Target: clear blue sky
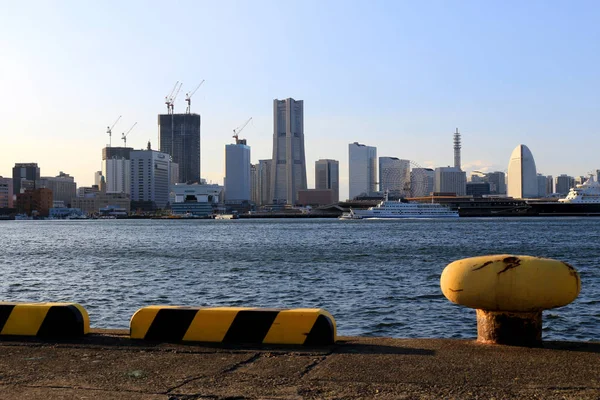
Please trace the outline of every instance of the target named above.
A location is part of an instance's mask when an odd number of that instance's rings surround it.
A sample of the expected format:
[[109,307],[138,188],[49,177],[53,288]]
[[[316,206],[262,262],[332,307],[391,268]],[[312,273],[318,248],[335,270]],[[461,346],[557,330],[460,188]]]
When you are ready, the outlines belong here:
[[184,111],[184,92],[207,80],[192,99],[192,111],[202,113],[202,175],[211,181],[223,183],[225,144],[230,143],[233,128],[254,117],[242,135],[252,147],[252,162],[272,156],[272,99],[290,97],[305,101],[305,137],[309,187],[314,187],[314,161],[322,157],[340,160],[341,197],[347,195],[348,143],[356,141],[378,147],[378,155],[410,159],[423,166],[443,166],[453,164],[452,133],[457,126],[463,134],[463,168],[506,170],[511,150],[522,142],[532,150],[540,173],[581,175],[600,167],[600,2],[594,1],[300,1],[173,1],[67,1],[3,2],[0,15],[0,175],[10,176],[15,162],[38,162],[44,176],[54,176],[61,170],[74,176],[79,185],[90,185],[101,164],[101,150],[108,142],[106,127],[123,114],[113,133],[113,146],[121,143],[119,135],[137,121],[139,125],[128,135],[128,144],[141,149],[149,139],[157,149],[157,114],[165,111],[164,98],[177,80],[185,83],[174,111]]

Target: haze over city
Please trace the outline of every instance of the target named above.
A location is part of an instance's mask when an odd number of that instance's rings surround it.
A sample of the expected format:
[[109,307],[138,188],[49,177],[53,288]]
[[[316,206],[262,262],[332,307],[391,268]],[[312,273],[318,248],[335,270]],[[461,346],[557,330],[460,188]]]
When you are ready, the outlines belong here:
[[377,147],[379,156],[407,158],[426,168],[453,164],[452,133],[457,126],[462,134],[462,169],[505,172],[512,149],[521,142],[532,150],[539,173],[583,175],[600,167],[596,149],[600,148],[598,56],[600,5],[594,2],[561,3],[535,2],[333,2],[306,1],[301,3],[259,2],[126,2],[85,3],[65,1],[55,3],[4,3],[0,23],[3,62],[0,67],[0,114],[3,124],[0,152],[0,175],[9,177],[15,162],[37,162],[45,175],[57,175],[61,170],[75,177],[78,186],[92,185],[94,172],[101,169],[101,150],[108,142],[106,127],[123,115],[113,132],[112,145],[122,145],[121,133],[137,122],[127,139],[128,147],[145,148],[148,141],[158,150],[157,114],[166,112],[164,98],[178,80],[184,84],[174,112],[185,111],[184,93],[206,80],[193,98],[192,111],[202,115],[201,152],[201,176],[211,182],[223,184],[225,144],[232,143],[232,130],[252,118],[242,135],[251,147],[252,163],[272,157],[273,99],[291,97],[304,100],[304,126],[308,187],[314,187],[314,161],[324,158],[340,160],[340,199],[348,196],[348,143],[356,141]]

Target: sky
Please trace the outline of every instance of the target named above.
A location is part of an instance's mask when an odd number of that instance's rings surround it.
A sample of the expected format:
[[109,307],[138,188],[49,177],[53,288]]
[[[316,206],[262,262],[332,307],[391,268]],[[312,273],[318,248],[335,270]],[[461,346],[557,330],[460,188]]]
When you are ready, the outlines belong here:
[[350,1],[304,0],[300,2],[255,0],[251,1],[41,1],[15,2],[0,0],[0,176],[11,176],[15,162],[38,162],[42,176],[55,176],[61,171],[74,176],[79,187],[93,184],[93,173],[101,169],[101,150],[109,141],[106,129],[122,114],[112,133],[112,146],[122,145],[121,134],[138,122],[127,138],[128,147],[145,148],[148,141],[158,150],[157,114],[166,112],[164,101],[177,80],[184,83],[175,105],[175,112],[185,112],[185,94],[205,80],[192,99],[192,111],[202,114],[201,171],[209,182],[223,184],[225,145],[233,142],[232,130],[253,117],[241,135],[250,144],[252,163],[272,157],[273,99],[290,97],[304,101],[304,126],[308,188],[314,188],[314,162],[325,157],[340,161],[340,198],[348,197],[348,144],[357,141],[377,148],[377,154],[412,160],[416,165],[432,167],[453,165],[453,132],[457,127],[462,135],[462,169],[505,172],[512,150],[521,143],[530,147],[539,173],[581,175],[600,168],[600,1]]

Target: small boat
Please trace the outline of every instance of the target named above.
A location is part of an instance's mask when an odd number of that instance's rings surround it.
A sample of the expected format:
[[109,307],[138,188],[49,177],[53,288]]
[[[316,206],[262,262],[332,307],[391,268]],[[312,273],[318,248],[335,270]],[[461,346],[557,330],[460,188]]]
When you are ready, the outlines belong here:
[[354,212],[351,208],[349,212],[347,212],[343,213],[338,219],[345,220],[352,220],[360,219],[364,218],[360,216],[355,213]]

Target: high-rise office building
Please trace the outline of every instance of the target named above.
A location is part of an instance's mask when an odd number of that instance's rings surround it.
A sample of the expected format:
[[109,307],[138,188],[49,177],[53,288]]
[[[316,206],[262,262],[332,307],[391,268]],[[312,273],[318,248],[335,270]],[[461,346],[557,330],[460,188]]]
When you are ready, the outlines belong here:
[[544,175],[538,172],[537,177],[538,193],[538,197],[545,197],[549,194],[552,192],[547,192],[547,176]]
[[547,194],[551,194],[554,193],[554,181],[552,175],[548,175],[547,177],[546,175],[546,192]]
[[506,194],[506,178],[504,172],[498,171],[487,173],[485,175],[485,179],[490,185],[490,194],[502,195]]
[[258,195],[258,199],[257,204],[262,205],[271,204],[272,200],[271,193],[271,180],[272,164],[272,160],[268,159],[266,160],[259,160],[257,166],[258,188],[257,187]]
[[352,199],[360,195],[369,195],[377,191],[377,151],[376,147],[367,146],[354,141],[354,143],[349,144],[349,198]]
[[283,100],[274,99],[273,103],[274,123],[271,183],[271,201],[275,204],[297,204],[299,190],[307,188],[303,116],[303,101],[290,98]]
[[259,168],[259,164],[251,164],[250,169],[250,199],[253,203],[258,205],[260,201],[259,175],[258,172]]
[[331,189],[333,192],[333,202],[339,202],[339,163],[337,160],[325,159],[321,159],[315,162],[315,189]]
[[159,150],[171,156],[171,161],[179,165],[179,183],[201,183],[200,156],[201,118],[199,114],[191,113],[189,114],[162,114],[158,116],[159,134]]
[[230,144],[226,145],[225,156],[225,198],[228,203],[240,203],[251,200],[250,177],[250,169],[251,165],[250,158],[250,148],[244,139],[236,140],[236,144]]
[[435,175],[435,170],[428,168],[413,168],[410,172],[410,197],[421,197],[428,196],[434,191]]
[[18,194],[22,192],[21,188],[22,189],[31,189],[35,188],[40,178],[40,169],[37,163],[16,163],[12,170],[13,186],[13,194]]
[[100,183],[103,176],[102,171],[96,171],[94,174],[94,185],[99,186],[100,186]]
[[150,143],[147,150],[134,150],[130,152],[131,170],[131,201],[150,204],[152,209],[159,209],[165,208],[169,201],[170,185],[170,157],[168,154],[150,149]]
[[508,167],[508,185],[507,195],[515,198],[533,198],[538,196],[537,172],[535,162],[532,154],[526,145],[521,144],[514,149],[511,155]]
[[4,178],[0,175],[0,208],[13,208],[13,178]]
[[567,195],[571,188],[575,187],[575,179],[572,177],[565,174],[561,174],[555,178],[555,192],[561,195]]
[[462,196],[466,195],[466,172],[454,167],[440,167],[435,169],[435,174],[434,191],[440,193],[453,193],[458,196]]
[[397,196],[402,196],[406,197],[410,196],[410,161],[397,158],[398,157],[379,157],[379,190],[383,192],[387,191],[391,194]]
[[72,176],[61,171],[57,177],[41,177],[39,186],[45,188],[52,190],[53,198],[53,202],[62,202],[65,207],[69,206],[72,202],[72,200],[77,194],[77,186]]
[[133,148],[125,147],[106,147],[102,149],[102,168],[101,175],[96,177],[98,181],[97,185],[100,186],[101,177],[104,177],[106,188],[106,193],[130,193],[131,183],[130,184],[131,175],[130,154]]

